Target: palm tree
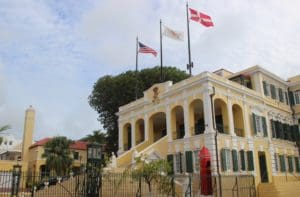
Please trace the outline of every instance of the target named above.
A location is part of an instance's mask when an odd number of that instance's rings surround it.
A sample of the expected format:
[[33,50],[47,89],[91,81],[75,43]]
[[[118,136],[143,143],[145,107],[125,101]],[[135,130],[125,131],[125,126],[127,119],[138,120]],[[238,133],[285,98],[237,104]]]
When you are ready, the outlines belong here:
[[[7,130],[11,128],[10,125],[7,125],[0,127],[0,132]],[[2,143],[3,139],[4,138],[0,137],[0,146]]]
[[73,159],[70,156],[70,151],[69,147],[72,142],[72,141],[63,136],[58,136],[47,142],[44,147],[44,152],[42,156],[44,158],[46,158],[46,168],[53,172],[57,175],[60,176],[66,173],[70,168],[72,164]]
[[106,139],[107,135],[99,130],[95,130],[97,131],[93,131],[93,134],[89,134],[85,137],[80,140],[90,142],[95,142],[100,144],[104,144],[106,143]]

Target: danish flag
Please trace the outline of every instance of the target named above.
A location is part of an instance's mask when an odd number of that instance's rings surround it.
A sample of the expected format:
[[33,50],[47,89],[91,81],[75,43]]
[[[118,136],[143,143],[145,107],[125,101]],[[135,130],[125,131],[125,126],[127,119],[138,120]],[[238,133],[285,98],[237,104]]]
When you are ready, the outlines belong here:
[[190,19],[200,23],[205,26],[207,27],[214,26],[214,22],[213,24],[211,17],[203,13],[197,11],[193,9],[189,8],[190,14]]

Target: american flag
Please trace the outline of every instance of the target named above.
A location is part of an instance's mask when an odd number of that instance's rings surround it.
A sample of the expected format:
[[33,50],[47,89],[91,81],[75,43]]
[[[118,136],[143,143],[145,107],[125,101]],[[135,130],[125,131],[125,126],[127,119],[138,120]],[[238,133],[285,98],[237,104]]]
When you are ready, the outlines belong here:
[[214,22],[213,24],[211,17],[203,13],[197,11],[193,9],[189,8],[191,16],[191,18],[190,19],[200,23],[201,24],[207,27],[214,26]]
[[156,57],[157,56],[157,52],[153,49],[139,42],[139,51],[137,52],[142,53],[150,53],[154,55]]

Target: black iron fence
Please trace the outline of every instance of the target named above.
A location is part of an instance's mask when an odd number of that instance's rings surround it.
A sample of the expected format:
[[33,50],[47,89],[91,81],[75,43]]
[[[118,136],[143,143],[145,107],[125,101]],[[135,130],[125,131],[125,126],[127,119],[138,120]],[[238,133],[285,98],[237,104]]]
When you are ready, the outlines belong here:
[[[210,180],[211,196],[234,197],[255,197],[256,193],[254,181],[254,177],[250,175],[224,176],[213,176],[208,179],[202,177],[198,174],[172,175],[171,176],[163,174],[146,180],[143,175],[137,174],[130,172],[121,173],[103,172],[98,178],[97,185],[92,185],[99,188],[99,196],[108,197],[133,197],[154,196],[163,197],[168,196],[173,197],[182,196],[189,197],[200,196],[204,189],[202,181]],[[15,175],[13,171],[2,171],[0,174],[0,197],[10,196],[8,197],[14,196],[49,197],[53,196],[58,197],[85,197],[91,178],[86,173],[74,174],[68,174],[64,176],[56,177],[38,173],[21,172]]]

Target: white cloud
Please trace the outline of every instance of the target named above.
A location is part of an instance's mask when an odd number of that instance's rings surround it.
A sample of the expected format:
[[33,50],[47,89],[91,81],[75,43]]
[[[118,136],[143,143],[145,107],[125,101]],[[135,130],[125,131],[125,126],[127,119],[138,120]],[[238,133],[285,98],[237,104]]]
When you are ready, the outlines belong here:
[[[12,125],[14,132],[22,133],[25,109],[31,104],[37,109],[37,120],[35,138],[60,134],[75,138],[99,128],[96,112],[91,109],[87,102],[87,98],[97,78],[107,74],[116,74],[135,67],[135,41],[137,34],[143,43],[159,51],[159,19],[172,28],[185,31],[186,37],[186,12],[185,2],[181,0],[166,0],[162,1],[134,0],[123,1],[115,0],[107,0],[99,1],[89,0],[84,2],[70,1],[37,1],[29,0],[19,1],[15,0],[5,1],[0,1],[0,124],[7,123]],[[297,74],[300,67],[300,27],[299,2],[295,0],[239,1],[211,0],[209,1],[189,1],[190,7],[206,13],[211,16],[215,24],[214,28],[206,28],[192,21],[190,23],[192,51],[192,59],[195,65],[192,73],[197,74],[205,70],[213,71],[221,67],[234,71],[258,64],[284,78]],[[165,65],[173,65],[185,71],[187,60],[187,42],[177,42],[164,37],[163,42],[164,61]],[[159,58],[140,54],[139,59],[139,69],[159,65]]]

